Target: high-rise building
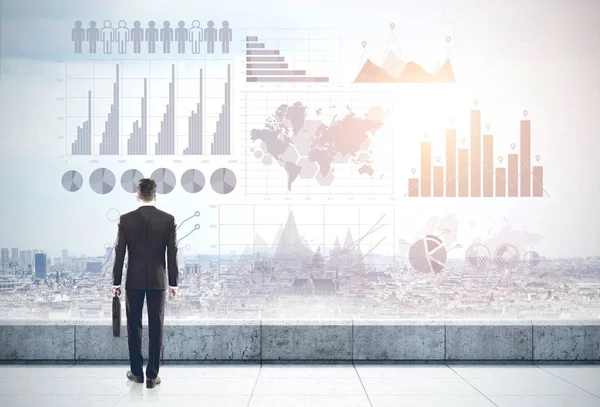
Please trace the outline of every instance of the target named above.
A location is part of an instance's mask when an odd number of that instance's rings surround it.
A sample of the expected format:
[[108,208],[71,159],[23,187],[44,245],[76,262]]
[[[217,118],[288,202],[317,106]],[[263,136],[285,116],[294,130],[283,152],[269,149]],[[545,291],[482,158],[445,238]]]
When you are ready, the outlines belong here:
[[47,267],[51,266],[51,258],[49,257],[47,257],[46,262]]
[[38,278],[42,278],[40,279],[46,278],[47,257],[45,253],[37,253],[35,256],[35,277]]
[[1,249],[0,262],[0,266],[8,265],[10,259],[9,258],[9,249],[7,248],[3,248]]
[[69,256],[68,250],[64,249],[62,251],[62,260],[63,264],[66,264]]
[[24,251],[19,251],[19,262],[21,265],[25,265],[26,263],[26,259],[25,261],[26,256],[26,252]]
[[18,261],[19,257],[19,249],[17,248],[12,248],[11,251],[11,261],[15,262]]
[[54,256],[53,261],[54,266],[60,265],[62,263],[62,259],[59,257],[55,257]]
[[25,252],[25,264],[28,265],[33,265],[33,252],[30,250],[29,250]]

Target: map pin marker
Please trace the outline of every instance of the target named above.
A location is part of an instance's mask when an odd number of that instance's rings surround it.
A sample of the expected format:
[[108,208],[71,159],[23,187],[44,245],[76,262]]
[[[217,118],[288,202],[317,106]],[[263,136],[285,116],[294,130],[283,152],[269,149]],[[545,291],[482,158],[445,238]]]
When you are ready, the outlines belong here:
[[464,145],[466,141],[463,137],[461,140],[462,145],[463,144]]
[[514,150],[516,146],[513,142],[511,145],[511,149]]
[[439,156],[436,157],[436,161],[438,164],[441,160],[441,157]]
[[395,29],[395,23],[390,23],[390,27],[392,31],[393,30]]
[[540,155],[536,155],[535,158],[537,162],[539,162],[541,158],[541,156]]
[[366,48],[367,43],[368,42],[363,40],[362,43],[363,48]]
[[450,36],[447,36],[446,39],[447,44],[451,44],[450,43],[452,39]]
[[486,124],[486,129],[489,131],[491,127],[491,124]]
[[476,108],[478,104],[478,100],[476,99],[473,100],[473,104]]
[[523,112],[524,117],[526,118],[528,116],[528,112],[529,111],[525,110]]
[[413,175],[416,173],[416,168],[411,168],[411,171]]
[[499,155],[498,160],[501,164],[503,162],[503,158],[504,157],[500,156]]

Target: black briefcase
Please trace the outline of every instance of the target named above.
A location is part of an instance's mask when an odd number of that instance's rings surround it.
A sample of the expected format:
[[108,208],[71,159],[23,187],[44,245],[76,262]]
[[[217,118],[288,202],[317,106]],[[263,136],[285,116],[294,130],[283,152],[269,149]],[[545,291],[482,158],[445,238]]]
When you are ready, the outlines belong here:
[[114,295],[112,302],[112,314],[113,336],[115,337],[119,337],[121,328],[121,304],[119,295]]

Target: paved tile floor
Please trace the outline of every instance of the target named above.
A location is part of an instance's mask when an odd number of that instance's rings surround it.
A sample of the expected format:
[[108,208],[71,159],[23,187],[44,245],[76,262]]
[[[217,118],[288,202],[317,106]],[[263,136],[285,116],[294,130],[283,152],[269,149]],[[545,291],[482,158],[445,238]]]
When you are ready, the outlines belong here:
[[34,406],[55,407],[93,407],[141,405],[165,406],[286,407],[306,406],[315,407],[390,407],[409,406],[428,407],[437,406],[484,407],[489,406],[512,407],[600,407],[600,366],[464,365],[198,365],[161,365],[160,375],[164,383],[153,389],[146,389],[144,385],[131,383],[124,377],[129,366],[123,365],[43,365],[0,365],[0,406],[7,407]]

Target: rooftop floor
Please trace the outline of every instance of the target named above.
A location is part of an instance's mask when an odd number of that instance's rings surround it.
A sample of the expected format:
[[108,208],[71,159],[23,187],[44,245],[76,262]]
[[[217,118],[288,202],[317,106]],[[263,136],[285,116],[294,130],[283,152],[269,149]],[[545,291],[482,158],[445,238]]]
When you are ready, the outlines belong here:
[[276,406],[281,407],[309,406],[314,407],[391,407],[408,406],[429,407],[433,406],[488,407],[538,407],[600,407],[600,366],[542,365],[297,365],[167,365],[161,366],[159,374],[163,382],[153,389],[146,389],[144,385],[131,383],[124,377],[129,365],[0,365],[0,405],[10,407],[28,406],[95,407],[141,405],[165,406],[256,407]]

